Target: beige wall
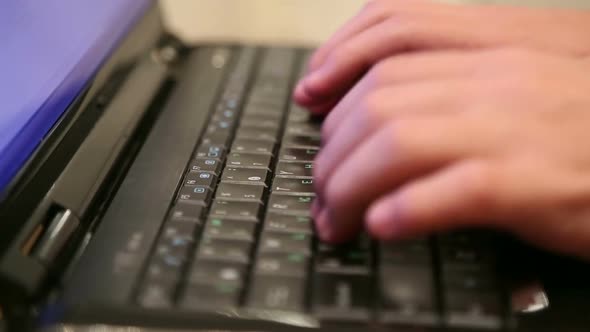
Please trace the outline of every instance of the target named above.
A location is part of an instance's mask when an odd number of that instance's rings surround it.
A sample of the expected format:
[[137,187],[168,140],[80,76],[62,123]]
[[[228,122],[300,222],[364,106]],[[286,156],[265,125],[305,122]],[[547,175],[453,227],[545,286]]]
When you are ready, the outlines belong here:
[[[355,13],[365,0],[161,0],[162,7],[165,14],[166,23],[170,29],[187,41],[192,42],[211,40],[221,40],[297,44],[317,44],[323,40],[340,24],[347,18]],[[578,5],[590,5],[590,0],[471,0],[477,2],[493,3],[510,2],[521,4]],[[449,0],[455,2],[471,2],[469,0]]]

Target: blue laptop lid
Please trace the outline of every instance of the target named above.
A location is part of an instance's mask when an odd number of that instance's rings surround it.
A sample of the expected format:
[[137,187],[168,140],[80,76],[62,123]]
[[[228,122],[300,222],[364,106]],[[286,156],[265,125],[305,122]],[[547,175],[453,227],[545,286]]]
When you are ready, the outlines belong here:
[[0,5],[0,197],[10,182],[69,105],[92,77],[125,34],[150,6],[153,0],[1,0]]

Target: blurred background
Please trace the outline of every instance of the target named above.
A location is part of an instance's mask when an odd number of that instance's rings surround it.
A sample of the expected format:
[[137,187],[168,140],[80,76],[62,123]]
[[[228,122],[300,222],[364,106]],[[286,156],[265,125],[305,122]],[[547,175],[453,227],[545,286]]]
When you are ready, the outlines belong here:
[[[165,14],[166,25],[184,40],[190,42],[213,40],[236,41],[244,41],[266,43],[270,42],[303,45],[315,45],[326,39],[341,23],[356,12],[366,0],[160,0]],[[523,5],[563,6],[584,7],[590,8],[590,0],[447,0],[447,2],[462,3],[509,3]]]

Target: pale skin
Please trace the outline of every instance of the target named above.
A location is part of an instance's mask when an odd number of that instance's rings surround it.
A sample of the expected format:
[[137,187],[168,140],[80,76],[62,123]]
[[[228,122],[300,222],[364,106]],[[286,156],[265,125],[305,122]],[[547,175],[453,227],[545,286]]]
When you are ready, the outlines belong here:
[[[337,49],[368,29],[367,8],[346,25],[314,55],[308,75],[302,79],[295,99],[317,112],[330,112],[322,128],[323,147],[316,161],[314,174],[318,197],[312,210],[320,237],[328,242],[343,242],[353,237],[364,228],[378,239],[395,240],[466,227],[492,228],[513,233],[525,240],[547,249],[590,259],[590,145],[590,64],[583,41],[590,47],[586,28],[583,39],[575,19],[584,12],[558,12],[562,15],[573,15],[569,21],[575,28],[547,26],[547,12],[515,8],[514,16],[523,19],[518,26],[535,28],[530,37],[511,40],[512,34],[498,26],[491,39],[489,30],[470,29],[470,35],[456,35],[454,41],[464,38],[461,42],[447,44],[443,33],[421,44],[412,44],[411,51],[406,48],[391,48],[386,52],[350,51],[352,58],[330,57],[330,49]],[[445,15],[454,23],[461,24],[463,14],[487,16],[479,6],[467,9],[424,1],[375,1],[387,5],[389,16],[423,15],[444,25]],[[535,39],[543,27],[552,38],[560,33],[569,38],[576,32],[579,43],[562,39],[558,46],[551,40]],[[319,85],[303,87],[310,78]],[[386,33],[377,48],[388,42]],[[415,9],[409,10],[409,3],[417,4]],[[491,8],[510,12],[510,8]]]

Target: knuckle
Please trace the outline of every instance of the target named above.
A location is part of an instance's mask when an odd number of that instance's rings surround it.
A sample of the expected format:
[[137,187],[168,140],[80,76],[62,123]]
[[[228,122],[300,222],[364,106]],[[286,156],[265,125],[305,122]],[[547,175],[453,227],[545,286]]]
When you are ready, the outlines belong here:
[[362,101],[361,111],[362,113],[361,117],[362,117],[365,123],[372,127],[376,126],[377,124],[382,123],[385,119],[385,115],[382,109],[383,102],[383,98],[379,93],[373,92],[364,97]]
[[408,154],[412,152],[411,144],[413,139],[412,133],[417,132],[413,129],[417,127],[413,123],[413,122],[407,119],[396,119],[389,122],[386,132],[387,138],[386,143],[388,148],[387,150],[396,155],[396,159],[402,160],[408,156]]
[[347,201],[349,200],[349,196],[352,191],[347,189],[345,181],[329,181],[326,186],[323,199],[331,209],[338,209],[347,205]]
[[458,186],[462,186],[467,191],[467,195],[476,207],[483,209],[494,209],[498,206],[495,191],[498,181],[497,171],[490,165],[484,162],[476,161],[478,162],[470,162],[464,165],[460,173]]
[[391,59],[387,59],[376,64],[370,69],[367,75],[371,85],[376,87],[385,85],[391,81],[391,77],[394,70],[392,70],[393,65],[393,61]]

